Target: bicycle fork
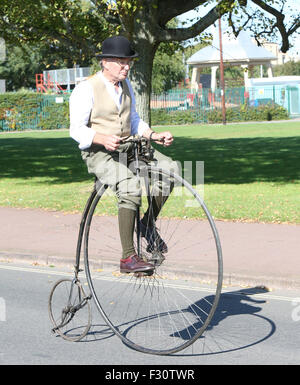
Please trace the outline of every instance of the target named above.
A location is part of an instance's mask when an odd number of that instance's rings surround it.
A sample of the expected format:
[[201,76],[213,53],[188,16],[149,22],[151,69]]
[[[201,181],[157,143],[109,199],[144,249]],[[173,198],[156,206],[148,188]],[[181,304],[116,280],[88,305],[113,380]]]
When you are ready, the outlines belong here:
[[[71,287],[67,304],[62,310],[61,315],[61,323],[55,327],[50,330],[54,333],[57,330],[63,327],[69,323],[73,318],[76,312],[85,306],[87,303],[92,297],[92,295],[90,294],[82,298],[82,294],[79,286],[78,285],[79,281],[77,277],[75,277],[72,281]],[[78,292],[78,302],[76,305],[72,305],[72,302],[74,286],[77,286]]]

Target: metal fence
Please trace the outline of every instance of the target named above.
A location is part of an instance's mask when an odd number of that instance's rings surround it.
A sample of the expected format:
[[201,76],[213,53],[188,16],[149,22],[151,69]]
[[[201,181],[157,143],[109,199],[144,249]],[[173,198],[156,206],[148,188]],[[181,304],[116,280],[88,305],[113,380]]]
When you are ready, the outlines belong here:
[[8,97],[7,99],[7,103],[0,103],[0,131],[19,131],[31,129],[34,130],[38,130],[60,128],[68,127],[69,125],[68,108],[69,94],[63,95],[46,95],[36,94],[36,98],[31,94],[28,99],[24,98],[20,101],[20,104],[10,102]]
[[[69,94],[61,95],[45,95],[37,94],[35,103],[27,106],[23,103],[22,107],[14,104],[4,106],[3,101],[0,104],[0,130],[4,131],[34,129],[46,129],[68,127],[69,125],[68,108]],[[183,112],[193,114],[194,121],[203,122],[208,122],[208,116],[212,111],[221,110],[222,106],[221,91],[219,88],[213,94],[210,89],[203,89],[196,92],[192,92],[188,90],[178,89],[159,95],[151,95],[151,111],[163,110],[166,114],[173,114],[179,112]],[[300,90],[295,87],[283,86],[279,87],[268,87],[252,88],[245,91],[244,87],[238,88],[225,89],[225,101],[226,109],[233,109],[237,111],[241,105],[257,106],[271,102],[279,105],[285,108],[290,115],[300,114]]]
[[[197,92],[192,92],[188,90],[173,90],[167,93],[160,95],[156,95],[152,94],[151,99],[151,109],[154,110],[163,109],[168,113],[176,111],[189,111],[193,113],[197,121],[202,122],[207,122],[207,113],[213,110],[222,108],[221,90],[217,89],[214,93],[209,89],[202,89]],[[246,94],[244,88],[234,88],[225,90],[225,100],[226,108],[233,107],[238,107],[245,103]]]
[[[214,93],[209,89],[202,89],[197,92],[192,92],[189,90],[173,90],[161,95],[152,94],[151,99],[151,108],[155,109],[160,108],[164,108],[169,111],[176,110],[183,110],[191,108],[198,109],[216,108],[221,107],[221,90],[217,89]],[[225,90],[225,99],[227,107],[239,106],[245,102],[245,89],[243,88],[234,88]]]
[[249,90],[249,98],[251,105],[258,106],[256,105],[264,104],[269,102],[273,102],[285,108],[291,116],[300,114],[300,85],[272,85],[270,86],[261,86],[251,87]]
[[43,71],[44,78],[47,79],[51,79],[49,80],[55,83],[63,86],[67,86],[67,89],[70,90],[70,86],[75,84],[91,75],[91,68],[89,67],[74,67],[76,68],[63,69]]
[[[225,105],[226,109],[238,109],[243,105],[247,105],[251,107],[257,107],[261,105],[274,104],[285,108],[290,116],[300,115],[300,87],[285,85],[275,86],[252,87],[246,90],[244,87],[225,89]],[[195,93],[188,90],[173,90],[161,95],[151,95],[151,108],[154,110],[163,109],[167,112],[180,111],[189,111],[194,113],[197,117],[197,121],[207,122],[207,115],[212,111],[222,109],[222,94],[221,89],[216,89],[214,93],[209,89],[201,89]]]

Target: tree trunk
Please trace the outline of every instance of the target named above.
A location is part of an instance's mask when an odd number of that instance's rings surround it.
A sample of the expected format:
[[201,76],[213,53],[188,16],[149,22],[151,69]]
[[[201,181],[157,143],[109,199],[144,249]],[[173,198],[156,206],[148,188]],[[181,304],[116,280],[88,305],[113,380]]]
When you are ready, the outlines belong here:
[[152,74],[153,62],[156,49],[156,44],[149,42],[149,40],[144,37],[141,37],[136,40],[135,48],[139,55],[137,60],[130,72],[130,80],[132,84],[135,94],[137,111],[142,119],[150,125],[151,123],[150,103],[151,93],[151,88]]
[[[119,15],[123,32],[133,44],[135,49],[139,55],[137,62],[130,72],[130,78],[135,94],[137,111],[142,119],[151,125],[151,118],[150,105],[152,72],[154,56],[160,42],[164,42],[179,41],[193,37],[200,33],[220,17],[219,12],[214,9],[209,11],[203,23],[202,18],[191,27],[184,29],[171,29],[165,28],[167,21],[181,13],[173,10],[178,6],[180,10],[185,11],[191,9],[198,4],[198,0],[186,0],[186,4],[182,6],[182,0],[160,0],[162,1],[141,0],[140,5],[133,13],[123,10]],[[173,11],[173,16],[170,16],[170,6]],[[229,0],[221,0],[226,2]],[[207,17],[208,22],[205,21]]]

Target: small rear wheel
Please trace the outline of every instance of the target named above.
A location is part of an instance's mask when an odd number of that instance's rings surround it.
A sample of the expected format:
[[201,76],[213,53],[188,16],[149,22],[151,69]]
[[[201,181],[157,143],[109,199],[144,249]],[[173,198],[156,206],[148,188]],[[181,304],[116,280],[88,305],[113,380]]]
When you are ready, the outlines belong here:
[[53,325],[52,332],[58,334],[66,340],[75,342],[80,340],[87,335],[91,325],[91,309],[89,300],[91,296],[86,296],[81,284],[77,279],[61,279],[54,284],[49,297],[48,308],[50,318]]

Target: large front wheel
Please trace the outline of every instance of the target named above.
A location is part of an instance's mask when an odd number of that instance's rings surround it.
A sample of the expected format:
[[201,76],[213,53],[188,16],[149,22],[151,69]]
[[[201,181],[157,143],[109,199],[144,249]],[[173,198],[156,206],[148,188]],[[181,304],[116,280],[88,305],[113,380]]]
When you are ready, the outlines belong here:
[[[140,180],[143,193],[140,217],[147,226],[142,229],[137,222],[136,246],[141,257],[154,265],[153,275],[137,274],[120,274],[119,269],[119,262],[121,254],[117,217],[117,203],[115,197],[103,185],[95,198],[88,214],[84,240],[85,266],[89,286],[99,311],[113,331],[129,346],[139,351],[154,354],[168,354],[177,352],[189,346],[201,336],[210,323],[218,304],[222,283],[222,255],[220,242],[214,222],[208,210],[200,196],[193,187],[179,176],[154,168],[144,168],[141,173]],[[92,261],[102,261],[102,265],[112,268],[92,269]],[[211,285],[206,284],[208,280],[212,281]]]

